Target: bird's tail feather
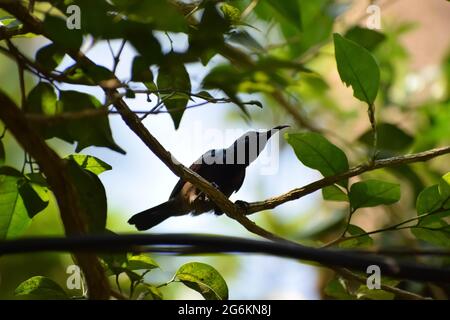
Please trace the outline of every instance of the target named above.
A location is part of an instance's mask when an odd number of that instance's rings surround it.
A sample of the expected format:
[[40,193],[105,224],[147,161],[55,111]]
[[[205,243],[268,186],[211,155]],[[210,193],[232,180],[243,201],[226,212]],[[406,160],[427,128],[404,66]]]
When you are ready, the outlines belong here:
[[179,207],[176,201],[172,199],[159,205],[136,214],[131,217],[128,221],[128,223],[135,226],[138,230],[146,230],[151,228],[162,222],[170,217],[182,214],[177,207]]

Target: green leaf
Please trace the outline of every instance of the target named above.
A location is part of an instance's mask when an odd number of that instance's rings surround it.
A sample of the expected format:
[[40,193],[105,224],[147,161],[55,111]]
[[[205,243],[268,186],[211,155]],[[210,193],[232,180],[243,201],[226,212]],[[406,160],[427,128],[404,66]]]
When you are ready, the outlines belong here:
[[347,289],[345,283],[340,279],[335,279],[337,278],[333,279],[328,283],[324,289],[324,291],[326,295],[336,299],[345,300],[354,300],[357,298],[356,297],[350,294]]
[[104,263],[104,267],[106,271],[106,275],[109,276],[114,275],[118,275],[126,271],[127,254],[125,253],[119,253],[117,254],[103,254],[99,255],[101,259],[102,259]]
[[421,177],[419,175],[412,167],[413,166],[406,164],[402,165],[398,165],[394,167],[386,168],[386,170],[390,172],[396,176],[400,180],[402,180],[410,184],[413,190],[413,196],[412,200],[413,204],[420,193],[425,187]]
[[439,191],[439,193],[443,201],[444,201],[443,206],[446,209],[450,209],[450,172],[448,172],[440,179],[438,187]]
[[27,109],[29,112],[47,115],[53,115],[57,113],[57,97],[53,87],[51,84],[44,82],[39,82],[29,93],[27,97]]
[[89,34],[95,37],[106,39],[119,38],[122,34],[119,25],[121,25],[122,20],[118,19],[116,15],[110,14],[115,8],[105,1],[77,0],[73,0],[71,1],[66,1],[62,4],[64,8],[59,7],[61,11],[66,12],[68,5],[75,5],[79,7],[81,13],[80,20],[81,31],[85,34]]
[[48,189],[39,185],[34,185],[30,182],[26,180],[21,181],[23,182],[19,182],[19,193],[23,201],[27,211],[29,217],[32,218],[38,213],[45,209],[49,205],[49,200]]
[[357,298],[360,299],[382,300],[392,300],[395,298],[395,294],[390,292],[385,291],[380,289],[370,289],[365,285],[361,285],[358,289],[356,293]]
[[375,50],[378,46],[380,44],[386,39],[386,36],[382,33],[373,29],[363,28],[359,26],[354,26],[345,33],[345,38],[355,42],[362,46],[368,50],[371,51]]
[[360,208],[367,207],[372,207],[380,205],[385,205],[392,204],[396,202],[400,199],[400,185],[395,183],[391,183],[383,181],[377,180],[367,180],[352,184],[349,195],[350,203],[353,210]]
[[35,276],[23,282],[15,289],[15,295],[22,298],[26,298],[40,300],[64,300],[69,298],[65,292],[57,283],[50,279],[46,277],[42,276]]
[[290,1],[266,0],[266,3],[271,6],[275,14],[282,19],[284,19],[288,22],[299,31],[303,30],[302,29],[302,18],[300,5],[300,1],[296,0]]
[[[395,125],[388,123],[379,123],[377,126],[378,141],[377,146],[378,151],[380,151],[384,154],[381,154],[382,157],[386,156],[387,157],[397,154],[403,151],[410,146],[414,142],[414,138]],[[357,139],[371,148],[373,147],[373,133],[371,129],[369,129],[362,135]]]
[[352,86],[355,97],[371,105],[373,104],[378,92],[380,81],[380,71],[377,63],[371,53],[366,49],[354,42],[345,38],[340,35],[335,33],[334,35],[335,55],[339,74],[342,81],[348,86]]
[[0,25],[4,27],[8,27],[8,29],[19,27],[23,24],[19,21],[19,20],[12,16],[5,16],[1,18],[0,19]]
[[[57,96],[53,87],[51,84],[44,82],[40,82],[32,89],[28,95],[26,103],[28,112],[50,116],[55,115],[61,112],[61,104],[58,103]],[[49,139],[55,137],[62,139],[70,143],[74,143],[74,140],[68,131],[66,124],[52,124],[47,126],[37,126],[37,128],[42,134],[45,139]]]
[[223,91],[230,99],[234,103],[238,106],[247,117],[249,117],[249,114],[245,105],[237,96],[239,84],[244,80],[247,75],[246,73],[233,67],[233,66],[223,64],[212,68],[210,72],[205,76],[202,82],[203,88],[208,89],[219,89]]
[[106,84],[110,87],[113,87],[114,85],[119,86],[120,84],[116,78],[115,77],[112,71],[105,67],[100,65],[92,64],[87,65],[82,67],[84,72],[84,74],[92,84],[98,84],[98,83],[102,84],[102,83]]
[[45,46],[41,48],[37,51],[35,59],[36,59],[36,62],[49,71],[54,70],[61,62],[65,54],[66,53],[53,43],[50,44]]
[[[269,21],[276,19],[280,22],[281,31],[285,39],[295,39],[298,41],[288,41],[287,48],[291,59],[298,58],[314,47],[321,46],[323,42],[328,42],[332,30],[334,25],[334,21],[337,15],[336,11],[345,4],[339,4],[333,1],[327,0],[304,1],[296,0],[301,3],[301,11],[302,31],[299,35],[299,28],[298,24],[286,23],[284,18],[273,14],[273,10],[269,9],[266,14]],[[258,7],[262,7],[264,0],[254,9],[258,12]]]
[[128,254],[127,257],[127,268],[131,270],[143,270],[141,269],[149,270],[157,268],[159,268],[159,266],[152,258],[147,255],[143,254]]
[[129,22],[126,26],[125,37],[145,60],[149,65],[162,63],[163,56],[160,43],[155,37],[151,28],[147,24],[133,23]]
[[81,205],[86,215],[86,220],[88,227],[88,231],[91,233],[104,233],[106,227],[107,209],[107,202],[106,193],[103,185],[97,176],[97,175],[81,167],[73,160],[68,160],[67,164],[68,164],[69,173],[76,188],[80,199]]
[[207,300],[228,300],[228,288],[225,281],[218,271],[209,265],[203,263],[191,262],[180,267],[176,273],[176,278],[192,289],[198,292]]
[[77,50],[80,48],[83,39],[81,30],[75,29],[67,29],[66,21],[62,18],[47,14],[45,18],[43,25],[44,31],[47,36],[54,42],[58,45],[65,49]]
[[[412,233],[419,239],[434,245],[441,247],[450,247],[450,225],[445,221],[441,219],[436,219],[436,216],[431,219],[420,219],[418,226],[411,229]],[[446,212],[447,216],[450,212]]]
[[239,24],[241,15],[241,13],[239,9],[229,4],[225,3],[220,6],[220,10],[221,10],[225,18],[230,24],[235,25]]
[[166,0],[153,0],[149,1],[133,0],[113,0],[112,2],[121,10],[125,13],[128,19],[154,25],[156,29],[173,32],[183,32],[187,30],[186,21],[175,5]]
[[163,300],[163,295],[161,291],[156,287],[152,285],[145,283],[140,284],[145,287],[145,291],[143,294],[143,298],[147,299],[150,298],[152,299],[150,300]]
[[104,172],[112,169],[112,167],[108,164],[101,160],[93,156],[80,154],[73,154],[68,156],[67,155],[66,159],[75,161],[80,167],[89,171],[97,175],[98,175]]
[[[120,153],[125,154],[125,151],[116,144],[113,138],[109,123],[108,117],[106,116],[99,116],[87,119],[77,120],[72,120],[65,125],[66,131],[69,137],[78,142],[75,152],[79,152],[83,149],[90,146],[108,147],[110,149]],[[75,112],[85,110],[102,108],[101,103],[94,97],[90,95],[75,91],[61,91],[60,96],[59,104],[64,112]]]
[[23,233],[29,225],[31,221],[23,200],[19,192],[19,184],[23,183],[24,178],[20,172],[12,168],[6,167],[2,167],[0,173],[0,240],[2,240],[16,237]]
[[[157,81],[158,90],[167,90],[170,92],[162,96],[164,103],[170,114],[174,123],[176,129],[178,129],[182,117],[187,105],[189,98],[188,94],[191,92],[191,84],[189,75],[183,63],[174,63],[160,65]],[[184,93],[184,95],[179,95],[176,93]]]
[[[442,210],[444,211],[435,212],[431,214],[427,215],[424,216],[420,218],[417,224],[419,226],[423,226],[427,227],[432,225],[434,223],[442,221],[446,221],[443,219],[446,219],[449,215],[450,217],[450,210]],[[450,230],[447,230],[447,232],[450,231]]]
[[46,179],[42,173],[34,172],[32,173],[30,173],[26,174],[26,178],[32,183],[40,186],[45,187],[48,189],[48,184]]
[[224,43],[224,35],[230,31],[230,22],[219,13],[216,7],[215,3],[208,1],[204,3],[204,10],[200,22],[189,34],[189,51],[199,57],[202,64],[206,66],[212,57],[214,57],[222,47]]
[[63,72],[70,80],[80,84],[91,86],[104,85],[110,88],[120,87],[120,82],[116,79],[112,71],[105,67],[100,65],[84,65],[81,67],[76,64],[70,66],[63,70]]
[[346,193],[340,188],[336,185],[333,185],[322,188],[322,195],[324,200],[335,201],[348,201],[348,197]]
[[[317,170],[325,177],[335,175],[347,171],[349,168],[348,160],[344,152],[321,135],[317,133],[307,132],[303,133],[289,133],[285,134],[285,138],[294,150],[297,157],[304,165]],[[340,185],[346,187],[349,180],[339,182]]]
[[210,101],[214,100],[214,98],[209,92],[205,91],[201,91],[197,93],[196,92],[196,96],[200,96],[199,97],[205,100]]
[[6,156],[4,145],[2,140],[0,140],[0,166],[4,164]]
[[[98,255],[103,261],[104,267],[106,270],[106,275],[108,276],[113,275],[117,275],[125,271],[126,267],[127,259],[127,252],[122,252],[118,253],[105,253]],[[104,235],[119,236],[109,229],[105,229],[103,233]]]
[[347,233],[351,236],[359,236],[359,237],[351,239],[346,240],[340,243],[339,242],[339,247],[342,248],[367,248],[372,246],[373,244],[373,240],[370,236],[366,234],[366,231],[359,227],[355,225],[350,224],[348,228]]
[[264,49],[259,42],[246,31],[244,30],[235,30],[237,31],[232,31],[227,38],[227,41],[230,42],[241,45],[248,49],[258,52],[262,52],[265,50]]
[[132,71],[131,80],[137,82],[153,82],[153,74],[151,70],[150,69],[150,64],[147,63],[146,59],[145,59],[141,56],[136,56],[133,61],[132,66]]
[[140,274],[128,269],[125,269],[124,271],[126,275],[127,275],[131,282],[139,282],[143,279],[144,275],[142,274]]
[[439,192],[439,185],[434,185],[424,189],[419,195],[416,202],[416,208],[418,215],[427,214],[425,213],[430,213],[442,207],[443,203],[443,200]]
[[23,174],[19,171],[16,169],[12,167],[6,166],[1,166],[0,169],[0,175],[4,175],[16,177],[21,178],[23,178]]

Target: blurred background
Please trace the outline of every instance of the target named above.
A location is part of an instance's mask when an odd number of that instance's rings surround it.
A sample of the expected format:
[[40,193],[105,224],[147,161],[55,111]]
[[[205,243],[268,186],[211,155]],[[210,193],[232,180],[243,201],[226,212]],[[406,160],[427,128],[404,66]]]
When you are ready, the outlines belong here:
[[[428,132],[442,130],[432,135],[450,138],[449,129],[436,123],[427,127],[427,112],[423,110],[417,114],[410,111],[424,108],[444,99],[446,71],[442,66],[448,57],[450,45],[450,6],[446,0],[390,0],[386,1],[335,1],[340,4],[333,30],[340,33],[357,24],[365,27],[368,17],[366,10],[370,4],[377,4],[381,9],[381,30],[388,38],[376,52],[386,86],[386,92],[382,92],[384,108],[383,117],[400,126],[407,132],[418,135],[412,150],[420,150],[431,144]],[[162,268],[152,272],[150,283],[158,284],[168,282],[181,264],[191,261],[207,262],[216,268],[228,283],[231,299],[318,299],[322,297],[321,289],[327,280],[327,271],[298,261],[259,255],[203,255],[177,257],[154,254],[154,258]],[[107,149],[89,147],[81,153],[97,156],[114,168],[99,176],[106,189],[108,201],[108,228],[118,233],[136,232],[126,222],[130,215],[166,201],[178,178],[158,160],[128,128],[117,115],[110,115],[110,121],[115,141],[128,153],[124,156]],[[226,147],[247,130],[267,128],[280,124],[291,124],[293,131],[301,129],[267,97],[251,96],[264,102],[264,109],[251,108],[252,122],[246,122],[234,105],[209,105],[189,110],[185,113],[179,129],[175,130],[169,114],[150,115],[143,123],[174,156],[187,166],[209,149]],[[296,94],[308,114],[320,127],[339,132],[339,138],[330,134],[330,139],[346,151],[353,166],[358,164],[364,151],[357,149],[349,150],[349,144],[368,129],[366,108],[352,96],[352,90],[343,86],[336,69],[332,43],[328,40],[308,61],[308,66],[323,76],[323,82],[310,81],[308,85],[294,85],[288,89]],[[260,212],[251,217],[261,226],[291,239],[308,243],[318,239],[322,241],[331,240],[337,233],[329,232],[324,240],[319,233],[340,226],[344,213],[340,204],[323,202],[320,191],[299,200],[287,203],[271,211]],[[319,179],[321,174],[301,165],[282,137],[278,136],[280,144],[279,167],[273,174],[263,175],[257,162],[248,168],[247,177],[240,191],[232,196],[232,200],[256,201],[281,194],[289,190]],[[66,267],[73,263],[69,255],[40,253],[0,257],[0,298],[12,298],[16,285],[34,275],[45,275],[63,284],[67,280]],[[169,219],[147,233],[203,233],[252,237],[240,225],[226,217],[207,214],[197,217],[186,216]],[[256,14],[250,14],[247,19],[256,28],[248,30],[263,47],[283,50],[283,43],[287,41],[276,25],[261,19]],[[59,235],[63,233],[55,202],[51,201],[50,206],[34,219],[25,235]],[[11,80],[2,81],[2,89],[17,100],[19,96],[16,63],[0,54],[0,76]],[[369,231],[386,222],[386,210],[376,208],[357,215],[354,222]],[[110,68],[113,63],[107,42],[99,42],[92,46],[86,46],[87,54],[93,61]],[[166,299],[202,299],[199,294],[175,282],[163,290]],[[6,134],[6,164],[20,169],[24,155],[11,136]],[[119,78],[128,79],[135,50],[126,45],[117,72]],[[188,65],[192,83],[192,92],[200,91],[200,82],[210,69],[199,64]],[[38,36],[30,42],[18,39],[14,42],[30,57],[47,42]],[[62,156],[73,153],[75,147],[54,138],[48,142]],[[149,110],[146,96],[138,96],[127,101],[134,110]],[[172,35],[174,50],[184,50],[187,40],[184,36]],[[104,101],[103,92],[89,87],[82,87],[83,91],[96,95],[100,101]],[[166,52],[170,50],[170,43],[162,33],[157,36]],[[224,59],[216,55],[208,66],[220,64]],[[72,63],[67,56],[58,68],[62,70]],[[432,109],[443,113],[441,120],[450,114],[450,109]],[[27,87],[31,88],[35,80],[28,78]],[[117,50],[121,42],[113,42],[112,47]],[[447,165],[438,161],[434,166],[441,167]],[[59,89],[68,89],[72,87],[65,85]]]

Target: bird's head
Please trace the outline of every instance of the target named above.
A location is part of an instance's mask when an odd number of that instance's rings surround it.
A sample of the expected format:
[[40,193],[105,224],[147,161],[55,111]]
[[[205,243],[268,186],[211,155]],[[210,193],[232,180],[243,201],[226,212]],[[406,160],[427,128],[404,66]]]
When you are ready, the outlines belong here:
[[289,127],[288,125],[280,125],[266,131],[250,131],[246,133],[236,140],[227,150],[227,157],[231,151],[233,154],[234,163],[243,165],[247,166],[255,160],[263,150],[270,139],[274,134],[283,129]]

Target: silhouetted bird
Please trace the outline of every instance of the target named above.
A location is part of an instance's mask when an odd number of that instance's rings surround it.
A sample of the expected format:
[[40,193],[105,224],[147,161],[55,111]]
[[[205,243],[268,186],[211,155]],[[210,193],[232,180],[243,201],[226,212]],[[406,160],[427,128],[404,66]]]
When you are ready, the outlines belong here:
[[[207,180],[220,190],[223,194],[229,197],[233,192],[237,192],[243,184],[246,169],[260,154],[273,134],[284,128],[289,127],[286,125],[281,125],[267,131],[260,132],[252,131],[246,133],[238,139],[227,149],[210,150],[203,155],[189,167],[192,170]],[[203,192],[189,182],[180,179],[173,189],[168,201],[159,205],[136,214],[129,219],[128,223],[134,225],[139,230],[147,230],[173,216],[180,216],[190,213],[197,215],[214,210],[215,214],[219,215],[223,213]]]

